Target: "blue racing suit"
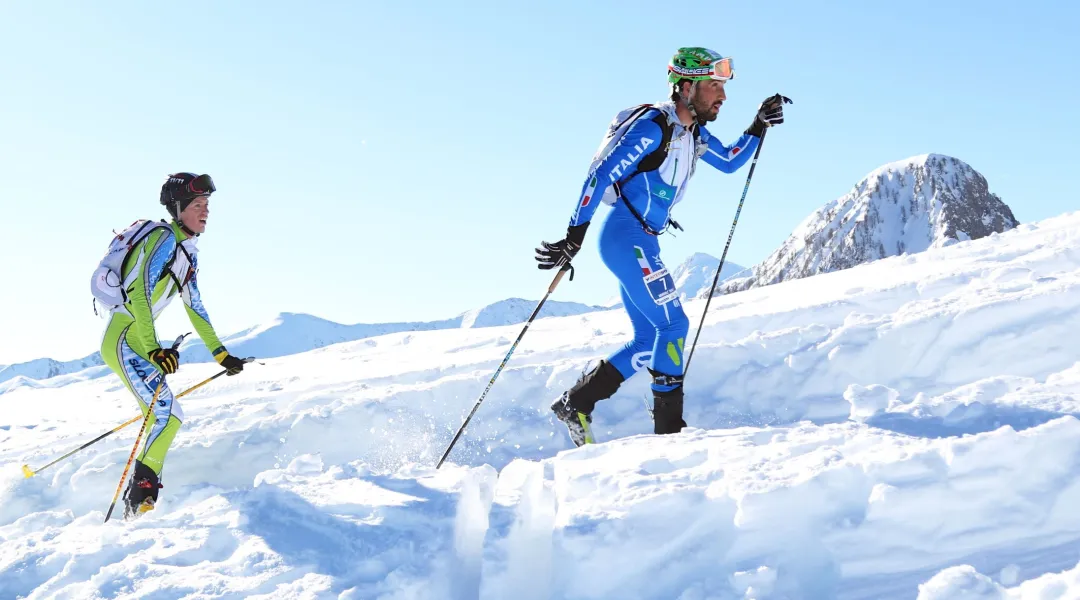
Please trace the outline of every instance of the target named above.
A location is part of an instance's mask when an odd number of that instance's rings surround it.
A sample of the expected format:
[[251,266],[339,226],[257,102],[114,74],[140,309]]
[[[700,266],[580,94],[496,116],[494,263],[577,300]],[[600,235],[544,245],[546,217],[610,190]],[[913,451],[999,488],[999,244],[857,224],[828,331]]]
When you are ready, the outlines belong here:
[[[601,260],[619,280],[621,297],[632,324],[635,337],[606,360],[626,379],[646,366],[657,374],[682,376],[684,344],[689,325],[672,278],[661,259],[658,235],[668,226],[672,209],[681,199],[699,158],[722,172],[732,173],[744,165],[755,150],[761,138],[744,133],[732,146],[726,146],[699,125],[696,134],[679,121],[673,101],[652,105],[637,118],[608,151],[595,157],[570,223],[573,227],[589,222],[601,202],[614,205],[603,225],[599,240]],[[665,159],[656,170],[637,172],[639,163],[662,144],[663,131],[655,119],[665,119],[673,127]],[[661,383],[654,379],[653,391],[668,392],[682,384]]]

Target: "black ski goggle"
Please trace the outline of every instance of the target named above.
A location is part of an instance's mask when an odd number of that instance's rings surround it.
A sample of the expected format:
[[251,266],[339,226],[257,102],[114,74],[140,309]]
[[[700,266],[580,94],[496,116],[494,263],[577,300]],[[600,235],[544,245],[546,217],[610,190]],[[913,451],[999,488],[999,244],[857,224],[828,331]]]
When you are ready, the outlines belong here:
[[184,191],[193,196],[202,196],[209,195],[217,191],[211,176],[203,173],[184,186]]

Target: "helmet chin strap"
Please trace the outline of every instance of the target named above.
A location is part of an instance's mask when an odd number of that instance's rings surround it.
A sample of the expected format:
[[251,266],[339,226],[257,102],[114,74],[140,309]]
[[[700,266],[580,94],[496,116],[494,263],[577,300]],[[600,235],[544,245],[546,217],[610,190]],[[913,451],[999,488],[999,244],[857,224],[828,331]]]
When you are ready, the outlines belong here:
[[183,222],[180,217],[181,210],[180,209],[180,200],[174,201],[175,207],[175,211],[176,215],[174,220],[184,233],[185,233],[190,237],[196,237],[199,235],[187,227]]

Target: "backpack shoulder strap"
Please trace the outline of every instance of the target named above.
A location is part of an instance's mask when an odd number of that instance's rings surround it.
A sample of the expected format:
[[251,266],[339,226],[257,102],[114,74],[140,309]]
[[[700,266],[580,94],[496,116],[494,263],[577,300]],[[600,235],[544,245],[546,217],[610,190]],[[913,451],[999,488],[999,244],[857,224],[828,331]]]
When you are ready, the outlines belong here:
[[[133,233],[127,242],[127,250],[124,255],[119,264],[119,274],[123,273],[128,260],[138,244],[143,241],[156,230],[161,229],[167,229],[171,230],[171,226],[163,219],[158,221],[148,220]],[[171,264],[172,260],[170,260],[166,268]]]
[[640,161],[635,173],[653,171],[660,168],[660,167],[666,159],[670,142],[674,131],[674,125],[671,124],[666,114],[662,111],[652,119],[660,128],[662,133],[661,141],[658,147]]
[[[177,243],[177,251],[167,265],[166,271],[173,280],[177,286],[179,291],[190,281],[196,267],[194,258],[183,245],[183,243]],[[183,252],[188,262],[188,271],[185,275],[184,280],[181,282],[172,271],[172,266],[180,252]]]
[[660,110],[651,120],[658,125],[662,133],[660,142],[656,148],[640,160],[635,169],[627,173],[616,182],[617,186],[627,181],[632,177],[640,173],[657,170],[663,164],[667,157],[668,149],[674,130],[674,125],[669,122],[667,114]]

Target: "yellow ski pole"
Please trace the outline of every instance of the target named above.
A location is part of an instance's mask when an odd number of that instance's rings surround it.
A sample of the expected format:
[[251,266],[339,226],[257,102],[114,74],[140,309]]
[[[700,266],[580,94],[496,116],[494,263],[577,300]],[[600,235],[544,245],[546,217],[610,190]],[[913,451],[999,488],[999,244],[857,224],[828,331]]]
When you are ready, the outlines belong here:
[[37,469],[30,469],[27,464],[22,465],[22,470],[25,477],[29,478],[81,450],[86,448],[131,424],[142,418],[142,415],[138,415],[107,432],[88,442],[69,452],[47,464]]
[[160,391],[165,382],[165,377],[163,373],[160,380],[152,400],[148,407],[141,427],[130,454],[111,504],[105,517],[105,522],[108,521],[115,507],[116,502],[120,495],[122,490],[132,463],[137,452],[147,425],[149,422]]
[[[26,464],[22,465],[22,470],[24,477],[29,478],[52,466],[66,458],[98,442],[112,434],[134,423],[144,416],[138,415],[107,432],[69,452],[47,464],[37,469],[32,469]],[[178,399],[202,387],[217,378],[227,373],[226,369],[181,392],[174,397]],[[255,358],[247,358],[244,362],[252,362]]]

